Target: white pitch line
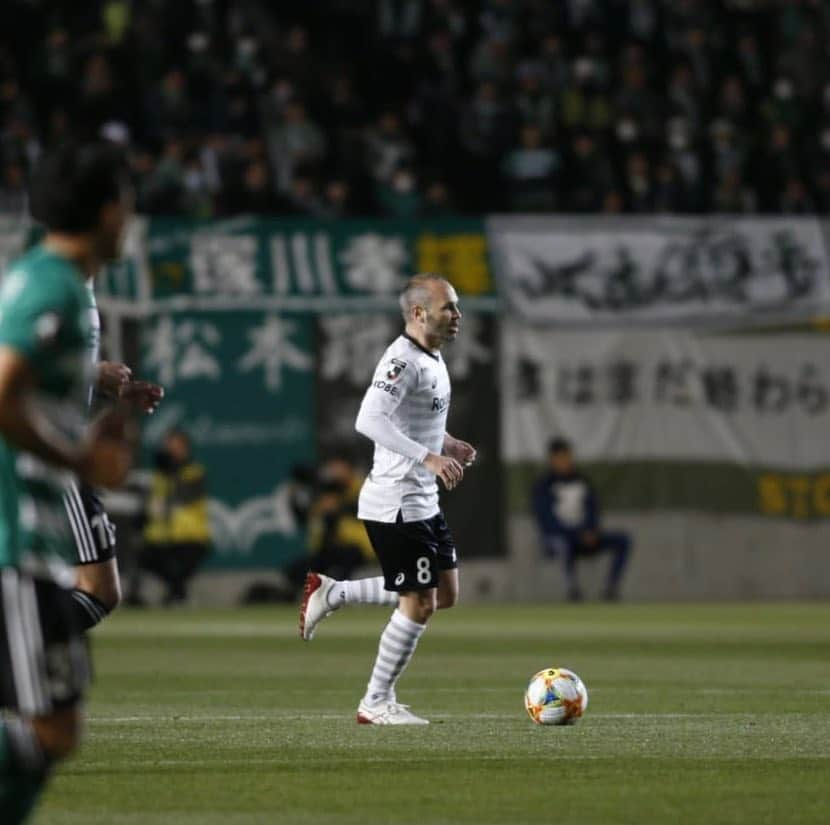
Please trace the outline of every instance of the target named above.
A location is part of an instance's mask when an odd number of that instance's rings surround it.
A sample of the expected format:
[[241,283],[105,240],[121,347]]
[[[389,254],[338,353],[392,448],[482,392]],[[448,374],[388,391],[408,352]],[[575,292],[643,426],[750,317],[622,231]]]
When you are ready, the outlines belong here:
[[[307,712],[275,712],[271,714],[257,715],[144,715],[112,717],[108,716],[88,717],[87,722],[94,724],[121,724],[155,722],[167,722],[200,723],[223,722],[301,721],[318,720],[326,721],[351,719],[350,713],[315,713],[311,715]],[[588,712],[587,717],[602,719],[632,719],[636,720],[691,719],[755,718],[758,714],[737,712],[721,713],[642,713]],[[431,714],[432,719],[451,720],[513,720],[522,718],[522,713],[518,711],[514,713],[443,713]]]

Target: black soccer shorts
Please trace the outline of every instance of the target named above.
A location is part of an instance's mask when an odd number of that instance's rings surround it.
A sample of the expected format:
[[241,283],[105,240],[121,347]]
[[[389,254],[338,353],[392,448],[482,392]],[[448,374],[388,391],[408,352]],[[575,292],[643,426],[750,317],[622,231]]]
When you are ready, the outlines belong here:
[[381,566],[385,581],[385,589],[395,592],[425,590],[438,587],[440,570],[457,569],[457,556],[454,541],[443,514],[440,512],[429,519],[410,522],[404,522],[399,511],[396,522],[390,523],[364,520],[367,533]]
[[115,557],[116,547],[116,529],[108,517],[100,500],[92,488],[83,483],[72,483],[63,498],[74,538],[78,565],[91,564],[107,561]]
[[14,567],[2,567],[0,571],[0,707],[12,709],[27,717],[42,716],[55,710],[76,705],[83,696],[90,679],[90,671],[86,640],[76,621],[71,591],[50,580],[35,578]]

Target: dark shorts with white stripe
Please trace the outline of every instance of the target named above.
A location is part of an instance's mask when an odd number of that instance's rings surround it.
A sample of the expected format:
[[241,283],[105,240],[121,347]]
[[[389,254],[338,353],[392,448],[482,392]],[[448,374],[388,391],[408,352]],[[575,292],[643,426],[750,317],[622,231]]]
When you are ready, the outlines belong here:
[[75,543],[78,565],[91,564],[107,561],[115,557],[116,545],[116,534],[115,527],[109,519],[100,500],[92,488],[83,483],[73,483],[65,494],[64,501]]
[[0,568],[0,707],[12,709],[27,717],[41,716],[76,704],[81,700],[89,682],[90,670],[86,639],[77,623],[70,591],[52,581],[34,578],[14,567]]
[[441,511],[429,519],[409,522],[404,522],[400,511],[395,522],[389,523],[364,520],[366,530],[383,572],[386,590],[400,592],[432,589],[439,586],[439,571],[454,569],[458,566],[454,539]]

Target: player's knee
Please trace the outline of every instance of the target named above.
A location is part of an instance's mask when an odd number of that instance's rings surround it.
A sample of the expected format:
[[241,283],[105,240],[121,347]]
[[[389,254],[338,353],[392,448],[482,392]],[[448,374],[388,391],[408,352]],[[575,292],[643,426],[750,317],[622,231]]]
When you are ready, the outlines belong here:
[[411,619],[421,624],[427,623],[434,613],[437,607],[436,591],[431,589],[426,591],[417,592],[412,595],[415,597],[409,600],[408,612]]
[[104,588],[100,594],[96,594],[98,598],[105,606],[110,613],[121,604],[123,596],[120,581],[116,579],[114,582],[110,583]]
[[47,716],[34,719],[32,723],[42,750],[49,760],[61,760],[66,758],[78,747],[81,738],[82,722],[80,710],[74,707],[56,712]]
[[439,592],[437,602],[437,609],[440,610],[448,609],[454,607],[458,601],[458,590],[447,590],[449,591]]
[[122,592],[120,578],[116,575],[85,575],[82,568],[77,583],[79,588],[93,597],[110,613],[120,605],[122,599]]

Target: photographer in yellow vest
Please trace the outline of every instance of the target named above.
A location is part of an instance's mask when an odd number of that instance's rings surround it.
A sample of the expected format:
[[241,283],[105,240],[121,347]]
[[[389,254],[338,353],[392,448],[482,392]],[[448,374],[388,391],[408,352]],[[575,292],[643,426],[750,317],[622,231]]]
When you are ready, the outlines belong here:
[[167,587],[166,604],[184,603],[187,598],[187,584],[209,552],[211,539],[205,469],[192,459],[190,438],[183,430],[173,429],[166,434],[162,446],[155,455],[155,464],[146,505],[146,520],[144,530],[144,546],[138,558],[139,569],[130,601],[140,605],[140,571],[148,571],[159,577]]

